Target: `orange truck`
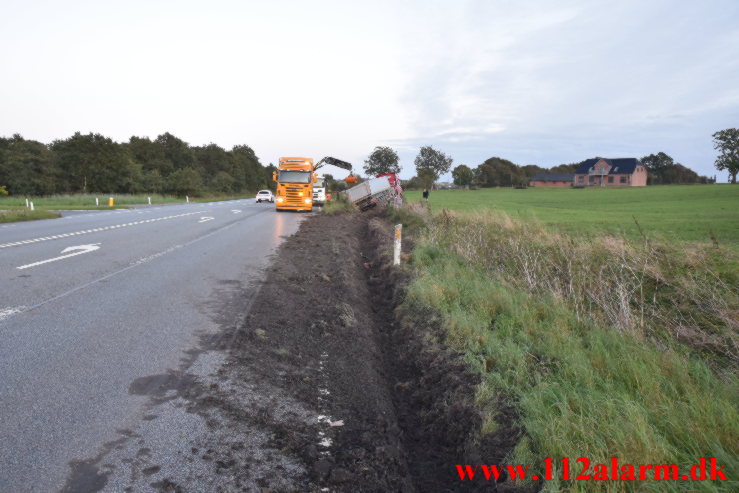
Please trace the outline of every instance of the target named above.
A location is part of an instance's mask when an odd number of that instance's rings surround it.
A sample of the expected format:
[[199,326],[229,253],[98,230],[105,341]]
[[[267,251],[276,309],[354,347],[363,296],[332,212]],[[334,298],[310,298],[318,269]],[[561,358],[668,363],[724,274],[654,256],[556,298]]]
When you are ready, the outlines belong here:
[[278,171],[274,172],[273,179],[277,182],[275,202],[277,211],[289,210],[302,211],[300,210],[311,211],[313,206],[312,195],[312,185],[316,178],[314,171],[314,164],[313,159],[300,157],[281,157],[279,160]]
[[351,170],[351,164],[331,157],[325,157],[315,165],[312,158],[296,157],[280,157],[278,169],[273,175],[273,179],[277,184],[275,198],[276,211],[292,210],[299,211],[311,211],[313,206],[313,184],[319,179],[316,171],[325,164],[333,165],[345,169]]

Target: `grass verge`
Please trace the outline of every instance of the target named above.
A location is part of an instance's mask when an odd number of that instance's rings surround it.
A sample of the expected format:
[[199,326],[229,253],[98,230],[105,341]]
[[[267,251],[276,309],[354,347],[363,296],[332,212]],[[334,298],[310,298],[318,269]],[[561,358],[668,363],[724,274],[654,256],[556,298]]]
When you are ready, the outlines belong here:
[[[552,232],[532,222],[513,221],[505,215],[431,214],[408,210],[394,211],[394,219],[418,221],[413,262],[414,277],[399,313],[414,317],[434,311],[442,316],[445,343],[464,354],[465,361],[483,378],[475,396],[484,416],[480,441],[513,426],[521,430],[520,440],[508,453],[508,463],[532,464],[529,474],[543,474],[542,459],[582,458],[607,465],[613,456],[623,464],[678,464],[683,472],[702,457],[716,457],[729,478],[737,479],[739,450],[738,389],[736,374],[739,308],[736,271],[726,267],[737,264],[732,250],[703,246],[659,244],[603,235],[586,238]],[[593,481],[557,481],[544,484],[544,491],[634,491],[735,491],[736,482],[705,481],[612,482],[607,486]]]
[[4,210],[0,211],[0,223],[7,223],[23,221],[57,218],[61,216],[59,214],[45,210],[38,210],[32,211],[24,209],[22,210]]
[[343,193],[334,193],[331,201],[326,202],[323,208],[323,212],[330,215],[339,213],[344,212],[350,212],[354,210],[353,206],[349,203],[346,197]]

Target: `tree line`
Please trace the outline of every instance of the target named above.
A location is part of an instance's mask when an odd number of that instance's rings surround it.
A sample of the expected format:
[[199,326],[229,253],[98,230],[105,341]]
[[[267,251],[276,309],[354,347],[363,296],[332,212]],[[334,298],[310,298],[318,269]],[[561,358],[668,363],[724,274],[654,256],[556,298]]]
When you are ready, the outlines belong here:
[[50,144],[25,139],[17,134],[9,138],[0,137],[0,183],[11,195],[45,195],[79,193],[159,193],[196,196],[206,193],[230,194],[248,192],[271,187],[273,166],[263,166],[251,148],[246,145],[236,145],[229,151],[213,143],[203,146],[194,146],[167,132],[154,138],[132,136],[128,142],[119,143],[100,134],[82,134],[78,132],[68,138],[54,141]]
[[[473,168],[462,163],[451,170],[454,184],[461,187],[516,187],[527,186],[532,177],[541,173],[551,173],[574,174],[576,169],[584,162],[563,164],[548,168],[532,164],[520,166],[506,159],[498,157],[492,157]],[[640,158],[648,172],[648,184],[701,184],[715,183],[716,177],[699,176],[696,172],[677,162],[663,151]],[[430,146],[423,146],[414,161],[417,175],[404,183],[407,188],[429,188],[437,181],[439,177],[449,171],[453,162],[452,158]],[[390,172],[399,173],[400,167],[397,153],[388,147],[376,147],[365,162],[364,171],[370,176]]]

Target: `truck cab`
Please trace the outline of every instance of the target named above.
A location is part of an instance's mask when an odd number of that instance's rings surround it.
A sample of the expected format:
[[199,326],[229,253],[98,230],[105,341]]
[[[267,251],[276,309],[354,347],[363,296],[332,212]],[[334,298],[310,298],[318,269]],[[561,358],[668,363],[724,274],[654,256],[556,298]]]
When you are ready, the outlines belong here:
[[280,157],[278,169],[272,176],[277,183],[275,198],[276,211],[290,210],[302,211],[311,211],[313,206],[313,184],[317,177],[314,172],[314,163],[312,158],[292,157]]

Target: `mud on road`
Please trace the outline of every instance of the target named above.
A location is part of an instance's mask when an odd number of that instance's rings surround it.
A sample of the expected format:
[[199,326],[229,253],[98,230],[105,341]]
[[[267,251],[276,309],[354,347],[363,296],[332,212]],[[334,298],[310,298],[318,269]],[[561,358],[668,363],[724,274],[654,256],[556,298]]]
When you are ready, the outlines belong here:
[[243,313],[238,322],[224,320],[222,332],[207,338],[178,371],[142,379],[131,384],[130,393],[149,396],[151,409],[137,429],[120,430],[121,439],[107,445],[105,451],[96,458],[74,464],[65,491],[209,491],[314,492],[401,491],[405,492],[496,491],[491,483],[463,484],[455,473],[454,464],[502,460],[506,448],[477,443],[482,418],[473,403],[474,388],[479,382],[458,356],[443,347],[439,319],[430,313],[405,312],[396,318],[396,308],[403,299],[407,276],[405,269],[391,267],[392,227],[377,213],[332,215],[319,214],[305,219],[298,233],[284,240],[258,289],[236,290],[222,313]]

